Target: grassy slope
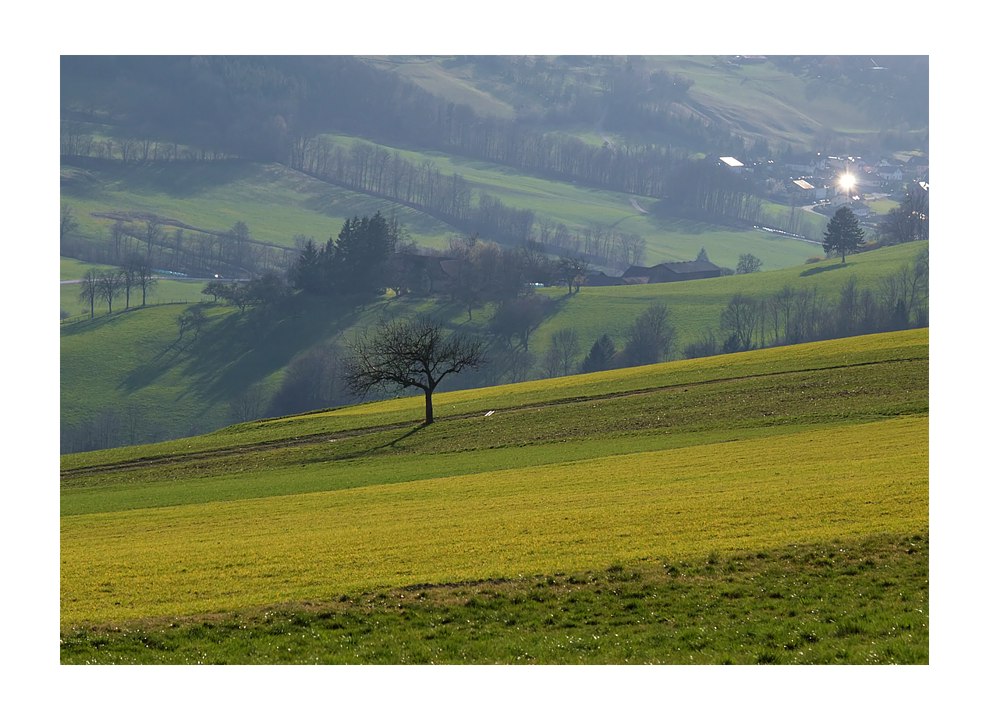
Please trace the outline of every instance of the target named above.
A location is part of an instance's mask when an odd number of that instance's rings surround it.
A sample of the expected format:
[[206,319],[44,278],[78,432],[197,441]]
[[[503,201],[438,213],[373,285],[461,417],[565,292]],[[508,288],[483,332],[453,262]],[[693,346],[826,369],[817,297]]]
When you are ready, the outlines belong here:
[[[784,547],[810,543],[809,557],[847,547],[855,554],[862,583],[880,582],[861,555],[874,537],[884,549],[900,545],[898,538],[927,534],[927,332],[914,331],[736,355],[732,364],[715,358],[596,375],[512,386],[499,399],[493,389],[444,395],[438,408],[488,407],[497,397],[505,412],[452,417],[415,432],[404,400],[372,404],[338,419],[337,432],[371,425],[371,434],[324,436],[312,445],[241,447],[282,434],[286,421],[253,424],[204,438],[211,455],[86,474],[80,466],[112,460],[115,453],[88,454],[64,461],[62,515],[62,627],[110,623],[140,628],[155,618],[175,618],[180,627],[207,627],[175,617],[216,612],[248,613],[251,641],[234,631],[232,661],[245,661],[244,643],[271,642],[259,609],[277,603],[315,602],[330,609],[320,617],[355,622],[332,598],[374,589],[497,578],[519,578],[524,609],[533,613],[534,575],[570,576],[630,564],[646,575],[742,552],[778,558]],[[805,600],[839,592],[831,611],[875,616],[845,590],[825,590],[815,563],[798,563],[788,583],[810,583]],[[721,592],[737,599],[756,592],[731,587],[744,576],[730,573],[710,586],[689,582],[687,588],[709,603]],[[730,615],[723,630],[774,627],[764,610],[737,603],[747,622]],[[775,647],[763,637],[743,652],[736,639],[716,648],[737,662],[755,662],[754,652]],[[511,638],[532,660],[548,657],[537,627]],[[294,438],[326,431],[326,417],[316,414],[291,420]],[[920,566],[897,602],[909,593],[926,616],[926,570]],[[381,618],[391,629],[365,639],[370,644],[391,637],[388,653],[407,646],[386,607]],[[926,655],[926,630],[892,657],[911,663]],[[672,644],[661,656],[656,648],[638,648],[639,661],[676,657]],[[484,614],[473,616],[485,638],[504,632],[504,624],[486,625]],[[862,621],[843,635],[864,635],[865,654],[875,629]],[[635,388],[637,394],[573,403],[574,399]],[[398,416],[408,416],[409,427],[372,429]],[[573,648],[554,651],[561,662],[581,661]],[[814,662],[853,646],[839,640]],[[442,603],[427,614],[435,622],[452,607]],[[623,610],[641,625],[644,617],[635,603]],[[678,620],[682,631],[699,623],[686,616]],[[556,404],[526,407],[526,401],[553,399]],[[602,600],[586,595],[583,601],[600,611]],[[468,653],[481,647],[474,637],[464,641]],[[703,653],[691,661],[721,661]],[[899,559],[882,566],[901,572]],[[905,634],[882,632],[900,642]]]
[[[762,138],[774,144],[787,142],[795,148],[815,149],[820,132],[826,131],[853,136],[878,133],[886,128],[865,116],[856,102],[842,93],[830,92],[813,84],[813,79],[785,72],[768,62],[730,65],[723,57],[699,56],[653,56],[640,59],[652,71],[660,70],[684,76],[694,83],[689,92],[689,107],[701,117],[722,121],[736,134],[751,140]],[[537,93],[524,93],[495,76],[478,76],[470,64],[449,65],[442,58],[420,58],[410,62],[380,64],[417,83],[429,91],[453,101],[471,105],[478,114],[514,118],[513,104],[518,102],[538,108],[542,102]],[[584,136],[588,142],[600,143],[600,131],[588,129],[571,133]],[[582,82],[593,82],[592,78],[600,79],[600,72],[589,63],[581,71],[588,74]]]
[[837,259],[781,270],[686,282],[617,287],[583,288],[575,295],[566,298],[566,290],[553,289],[549,294],[562,299],[555,312],[532,334],[529,347],[538,354],[547,352],[553,332],[570,327],[578,332],[582,357],[601,334],[608,333],[619,347],[623,344],[622,333],[652,302],[661,301],[669,305],[672,324],[677,330],[678,346],[682,347],[701,338],[707,329],[718,330],[721,311],[736,293],[765,299],[788,285],[797,291],[814,289],[832,299],[837,297],[840,287],[853,276],[861,289],[868,287],[875,292],[882,277],[893,274],[905,265],[910,265],[926,243],[909,243],[848,257],[844,265]]
[[[712,262],[734,268],[739,255],[748,252],[762,258],[767,269],[790,267],[821,253],[820,246],[756,230],[734,230],[703,222],[663,215],[661,208],[645,216],[632,207],[631,200],[636,200],[647,210],[655,204],[654,199],[528,176],[514,169],[483,161],[434,153],[387,147],[415,164],[428,160],[441,172],[448,175],[456,173],[472,184],[477,190],[497,198],[509,206],[533,210],[537,217],[567,224],[572,230],[597,225],[639,235],[646,241],[645,263],[692,260],[703,246]],[[346,146],[361,139],[336,135],[329,137],[336,143]],[[822,233],[827,220],[820,216],[817,229]]]
[[928,659],[928,545],[926,533],[796,545],[772,551],[708,555],[703,561],[670,560],[611,565],[589,571],[347,594],[318,603],[296,603],[197,619],[177,624],[143,623],[137,626],[74,630],[61,637],[62,663],[111,664],[319,664],[534,663],[657,664],[926,663]]
[[[60,308],[69,313],[68,320],[81,320],[89,318],[89,304],[80,300],[81,285],[70,281],[81,279],[89,269],[108,270],[111,266],[88,263],[64,257],[60,259]],[[148,304],[189,303],[203,300],[202,290],[207,281],[195,280],[178,280],[161,278],[150,292],[148,298]],[[139,290],[131,296],[131,307],[140,305],[141,297]],[[95,306],[97,315],[107,312],[105,302],[98,301]],[[124,308],[124,299],[122,297],[114,302],[117,310]]]
[[108,236],[111,221],[92,217],[91,213],[116,211],[147,212],[183,222],[193,227],[217,231],[228,230],[238,221],[245,222],[256,240],[284,247],[294,247],[294,236],[298,234],[314,237],[319,243],[337,235],[346,218],[380,211],[390,217],[392,213],[418,238],[438,243],[452,228],[423,214],[400,205],[328,185],[281,166],[235,161],[215,163],[163,163],[156,165],[130,165],[88,162],[84,166],[62,165],[62,199],[73,207],[82,234],[92,237]]
[[[256,382],[272,390],[291,359],[314,345],[378,320],[422,311],[439,313],[450,327],[464,329],[480,328],[487,311],[475,312],[474,324],[466,324],[465,313],[441,300],[381,300],[356,315],[329,319],[322,312],[296,315],[271,326],[252,326],[233,309],[214,309],[212,322],[194,343],[187,338],[179,345],[176,319],[184,305],[153,307],[63,328],[61,345],[62,421],[72,425],[104,408],[157,408],[156,424],[174,435],[213,429],[231,421],[229,402]],[[585,288],[571,298],[555,288],[545,292],[557,300],[554,313],[534,332],[529,348],[540,359],[556,330],[571,327],[578,331],[581,358],[600,334],[609,332],[621,346],[621,333],[652,301],[668,302],[681,345],[699,338],[707,327],[716,327],[721,309],[736,291],[765,297],[789,283],[796,289],[814,287],[833,297],[847,277],[855,275],[862,287],[913,259],[920,246],[904,245],[851,257],[843,269],[834,263],[685,283],[619,288]],[[109,345],[118,349],[112,356],[100,351]]]
[[[284,247],[293,247],[296,234],[311,236],[321,242],[337,234],[346,217],[380,211],[404,223],[420,246],[443,248],[453,228],[425,214],[391,202],[332,186],[279,166],[230,161],[223,163],[194,163],[126,166],[106,163],[87,163],[86,167],[62,165],[62,198],[73,208],[82,234],[93,238],[108,237],[111,221],[91,214],[116,211],[147,212],[209,230],[225,230],[244,220],[256,240]],[[645,216],[631,207],[632,198],[648,209],[654,200],[532,177],[495,164],[435,153],[392,149],[414,163],[428,159],[444,174],[460,174],[480,191],[501,199],[506,205],[534,210],[537,217],[565,223],[573,229],[598,225],[640,235],[647,242],[643,262],[691,260],[703,246],[714,263],[734,268],[740,253],[751,253],[762,259],[767,269],[793,266],[820,252],[819,246],[756,230],[734,230],[702,222],[664,216],[661,210]],[[347,144],[354,139],[334,135],[335,142]]]

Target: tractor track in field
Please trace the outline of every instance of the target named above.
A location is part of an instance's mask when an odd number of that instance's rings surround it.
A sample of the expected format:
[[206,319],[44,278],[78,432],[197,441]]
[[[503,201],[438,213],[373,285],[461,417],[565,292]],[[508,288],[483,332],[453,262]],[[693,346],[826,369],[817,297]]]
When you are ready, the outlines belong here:
[[[272,450],[316,444],[389,431],[422,426],[422,421],[403,421],[347,430],[334,431],[261,441],[221,448],[185,453],[178,453],[157,457],[145,457],[60,471],[61,479],[80,477],[105,472],[162,466],[226,457],[232,457],[263,450]],[[499,414],[517,413],[570,404],[576,405],[590,402],[610,400],[680,390],[722,383],[732,383],[755,379],[803,374],[837,369],[909,362],[928,362],[927,357],[908,357],[853,363],[847,363],[795,370],[785,370],[734,377],[708,379],[649,388],[555,399],[504,408],[494,408],[493,412]],[[479,417],[478,411],[444,415],[442,421],[459,420]]]

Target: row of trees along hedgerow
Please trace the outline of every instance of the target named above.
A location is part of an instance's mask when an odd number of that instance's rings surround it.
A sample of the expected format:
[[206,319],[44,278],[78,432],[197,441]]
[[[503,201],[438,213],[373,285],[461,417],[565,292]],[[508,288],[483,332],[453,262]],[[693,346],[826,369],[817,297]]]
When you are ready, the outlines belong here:
[[464,305],[471,320],[473,309],[488,302],[499,302],[515,298],[537,284],[569,283],[572,290],[588,266],[585,260],[570,257],[554,260],[534,242],[513,248],[482,240],[476,235],[451,236],[446,252],[418,248],[401,225],[378,214],[347,219],[337,238],[318,245],[313,238],[298,236],[295,241],[302,249],[288,272],[288,285],[301,293],[317,296],[375,296],[390,288],[399,296],[411,293],[422,295],[443,294]]
[[104,212],[95,216],[112,221],[106,236],[88,238],[79,233],[79,225],[70,203],[61,203],[60,254],[88,262],[123,266],[139,255],[150,267],[201,277],[221,276],[242,278],[289,266],[296,254],[296,249],[281,247],[255,239],[246,223],[238,220],[228,230],[211,230],[193,227],[147,213]]
[[342,144],[322,137],[307,141],[291,163],[293,167],[313,176],[358,191],[389,199],[424,211],[444,221],[468,235],[475,234],[494,241],[512,245],[522,245],[534,239],[557,254],[581,253],[600,265],[625,268],[640,261],[646,245],[641,236],[596,224],[576,227],[538,217],[532,210],[507,206],[500,200],[478,189],[458,174],[447,175],[439,172],[431,158],[415,162],[403,158],[399,152],[361,141]]
[[141,255],[132,255],[120,269],[88,270],[80,282],[80,300],[89,306],[90,319],[95,318],[95,309],[97,302],[106,304],[108,314],[113,312],[113,302],[123,297],[125,310],[131,308],[131,296],[139,293],[141,307],[146,306],[149,294],[153,292],[158,282],[151,267]]

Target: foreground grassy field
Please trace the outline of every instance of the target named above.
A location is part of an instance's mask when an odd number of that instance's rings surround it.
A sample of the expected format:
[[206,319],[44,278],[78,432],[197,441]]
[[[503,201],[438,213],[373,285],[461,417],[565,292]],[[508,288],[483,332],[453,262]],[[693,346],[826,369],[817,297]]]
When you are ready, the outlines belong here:
[[188,441],[63,457],[61,555],[62,660],[75,662],[925,662],[927,654],[927,332],[911,331],[438,396],[436,424],[420,427],[418,397],[243,425]]

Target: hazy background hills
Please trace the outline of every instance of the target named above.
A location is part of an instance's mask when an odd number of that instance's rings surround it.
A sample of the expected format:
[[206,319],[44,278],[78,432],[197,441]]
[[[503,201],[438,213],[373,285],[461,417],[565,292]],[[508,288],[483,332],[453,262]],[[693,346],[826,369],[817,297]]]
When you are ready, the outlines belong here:
[[[178,328],[188,304],[204,301],[205,277],[245,278],[290,271],[306,241],[320,245],[336,237],[347,218],[383,213],[418,251],[448,252],[452,238],[474,235],[511,253],[586,257],[591,267],[618,276],[630,265],[692,260],[702,253],[729,272],[744,252],[759,258],[765,275],[711,288],[589,288],[571,298],[555,287],[537,290],[543,308],[523,347],[510,338],[482,385],[545,376],[555,333],[576,331],[567,371],[571,373],[603,333],[619,343],[637,315],[655,300],[671,304],[679,351],[716,330],[721,309],[736,291],[765,299],[791,283],[834,301],[847,275],[856,273],[867,290],[915,258],[918,247],[856,264],[848,273],[803,276],[803,263],[822,254],[819,241],[828,217],[765,189],[779,166],[811,156],[865,156],[869,163],[926,156],[928,147],[928,60],[926,56],[131,56],[67,55],[60,59],[61,200],[73,223],[61,238],[62,278],[61,405],[63,449],[77,450],[201,433],[234,421],[351,400],[324,387],[302,405],[271,405],[296,375],[331,373],[347,336],[381,319],[425,312],[441,315],[448,328],[480,334],[494,342],[495,301],[470,311],[449,297],[381,297],[360,306],[305,297],[286,311],[258,313],[211,303],[201,334],[183,335]],[[149,306],[89,309],[75,283],[90,270],[121,266],[134,251],[146,256],[160,276]],[[743,159],[754,174],[735,176],[716,163],[728,154]],[[897,205],[893,188],[862,206],[877,215]]]

